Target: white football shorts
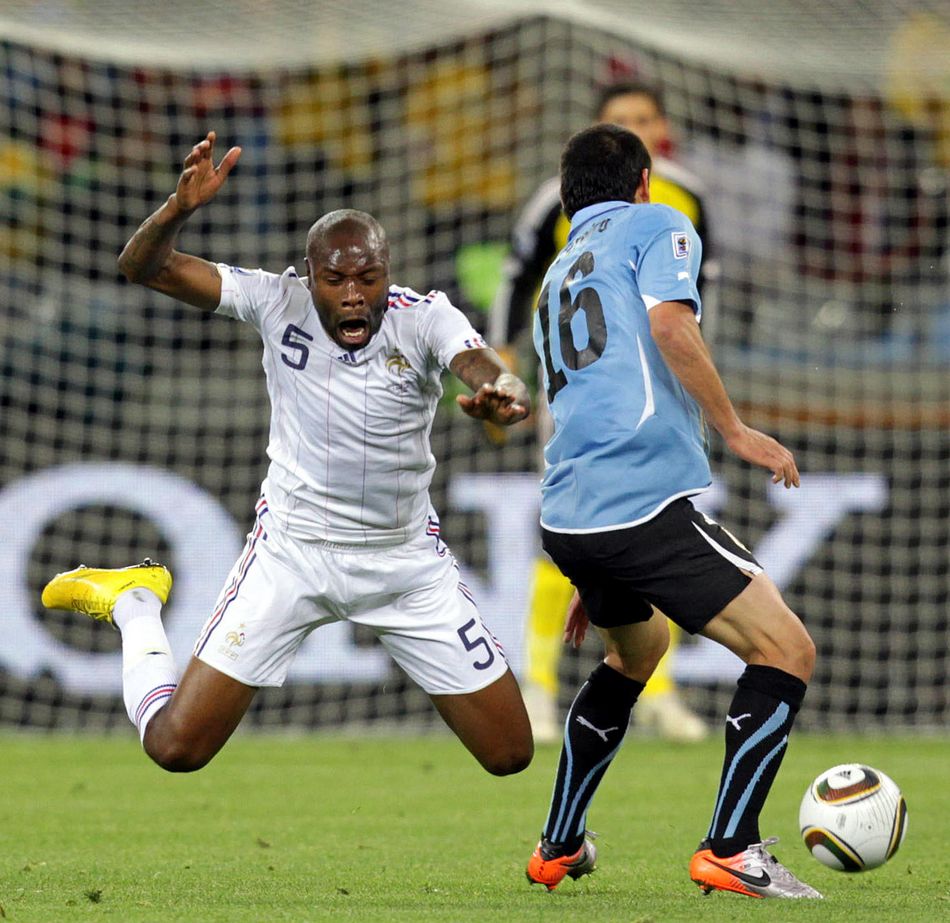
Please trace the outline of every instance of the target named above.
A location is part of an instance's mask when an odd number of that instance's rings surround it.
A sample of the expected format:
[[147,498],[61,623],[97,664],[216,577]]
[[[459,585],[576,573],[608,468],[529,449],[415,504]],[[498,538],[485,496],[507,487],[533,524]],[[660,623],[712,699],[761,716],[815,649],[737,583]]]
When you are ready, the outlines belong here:
[[399,666],[428,694],[460,694],[478,691],[501,677],[509,669],[502,647],[483,623],[470,592],[462,581],[455,558],[439,536],[439,521],[432,510],[416,537],[400,545],[379,548],[297,541],[271,527],[264,497],[257,503],[257,518],[242,554],[231,571],[193,650],[196,657],[225,674],[250,686],[282,686],[297,650],[312,630],[333,622],[347,621],[371,628]]

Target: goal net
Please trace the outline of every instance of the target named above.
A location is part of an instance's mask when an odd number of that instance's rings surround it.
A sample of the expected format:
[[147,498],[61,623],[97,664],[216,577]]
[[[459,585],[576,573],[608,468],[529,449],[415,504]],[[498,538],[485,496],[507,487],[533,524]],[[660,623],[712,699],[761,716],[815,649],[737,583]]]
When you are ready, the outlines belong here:
[[[702,13],[670,2],[469,2],[463,10],[421,0],[382,11],[380,4],[230,3],[9,3],[0,14],[0,517],[8,526],[0,563],[6,600],[0,656],[0,724],[55,728],[124,726],[117,634],[102,625],[41,608],[38,591],[52,573],[81,563],[119,567],[149,556],[169,563],[177,578],[165,624],[182,665],[244,540],[265,468],[268,409],[256,333],[233,321],[206,316],[118,279],[115,258],[138,224],[172,192],[184,153],[211,128],[244,154],[223,192],[180,235],[181,249],[235,265],[302,269],[306,228],[328,209],[355,206],[377,215],[392,239],[394,281],[420,289],[441,288],[485,330],[516,210],[556,170],[560,147],[572,131],[589,123],[598,89],[615,80],[636,79],[660,86],[676,138],[671,155],[705,183],[709,242],[721,272],[707,294],[707,338],[746,422],[775,434],[795,451],[804,477],[801,491],[780,492],[713,442],[714,489],[701,501],[751,546],[815,637],[820,660],[801,721],[812,728],[945,726],[948,716],[950,545],[950,323],[947,238],[950,155],[950,26],[942,3],[705,4]],[[531,426],[519,427],[502,447],[446,401],[432,434],[438,468],[432,493],[444,530],[486,617],[521,671],[531,562],[537,554],[537,446]],[[252,725],[326,727],[434,720],[430,703],[389,661],[373,637],[337,625],[311,634],[284,688],[262,692],[249,715]],[[739,661],[704,641],[687,640],[676,652],[674,671],[688,701],[710,717],[728,702]],[[593,642],[561,661],[565,703],[599,655]]]

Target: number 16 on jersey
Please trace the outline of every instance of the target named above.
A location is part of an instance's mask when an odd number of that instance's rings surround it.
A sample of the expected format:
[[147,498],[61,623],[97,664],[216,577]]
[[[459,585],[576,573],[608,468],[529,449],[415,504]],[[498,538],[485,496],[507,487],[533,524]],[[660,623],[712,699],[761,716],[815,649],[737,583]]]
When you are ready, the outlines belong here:
[[[575,371],[585,368],[598,360],[604,352],[608,336],[601,299],[594,287],[581,285],[583,279],[593,272],[595,263],[593,252],[585,251],[568,269],[558,288],[559,306],[557,324],[552,326],[549,313],[549,300],[554,279],[549,279],[540,295],[537,308],[538,318],[541,327],[542,351],[545,369],[547,401],[551,404],[557,394],[569,382],[563,368]],[[578,350],[575,340],[574,322],[577,311],[583,311],[587,334],[587,344]],[[563,366],[556,369],[552,350],[552,338]]]

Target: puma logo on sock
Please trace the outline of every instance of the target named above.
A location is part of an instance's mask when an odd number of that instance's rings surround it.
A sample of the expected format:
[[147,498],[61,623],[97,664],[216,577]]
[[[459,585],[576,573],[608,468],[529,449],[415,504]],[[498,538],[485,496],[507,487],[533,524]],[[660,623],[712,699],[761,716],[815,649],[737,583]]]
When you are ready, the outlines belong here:
[[617,726],[601,730],[595,726],[582,716],[578,715],[577,718],[578,723],[592,730],[605,742],[607,742],[607,736],[611,731],[618,730]]

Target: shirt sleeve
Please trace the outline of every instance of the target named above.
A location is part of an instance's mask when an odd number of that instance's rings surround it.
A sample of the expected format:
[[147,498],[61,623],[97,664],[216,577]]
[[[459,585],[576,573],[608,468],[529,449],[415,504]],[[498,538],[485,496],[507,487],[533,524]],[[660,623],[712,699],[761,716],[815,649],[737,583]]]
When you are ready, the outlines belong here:
[[263,316],[279,296],[280,290],[280,277],[260,269],[251,270],[218,263],[217,267],[221,277],[221,299],[215,313],[249,323],[260,329]]
[[461,352],[471,349],[487,348],[487,343],[475,329],[463,313],[450,302],[443,292],[433,292],[426,298],[430,300],[420,320],[420,335],[427,352],[442,369],[448,368],[453,358]]
[[659,228],[637,255],[635,261],[639,291],[648,311],[661,302],[680,301],[692,303],[697,320],[701,318],[702,307],[698,289],[698,280],[702,256],[702,244],[692,224],[686,216],[672,209],[666,209],[668,216],[659,224]]

